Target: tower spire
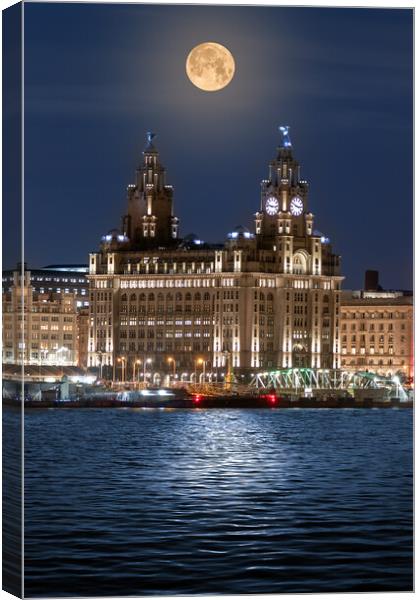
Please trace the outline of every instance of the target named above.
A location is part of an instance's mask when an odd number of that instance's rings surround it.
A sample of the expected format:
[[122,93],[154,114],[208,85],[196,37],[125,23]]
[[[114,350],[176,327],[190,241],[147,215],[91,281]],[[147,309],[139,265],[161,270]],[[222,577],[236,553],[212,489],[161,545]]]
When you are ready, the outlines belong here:
[[128,187],[128,211],[124,219],[123,231],[130,240],[133,248],[147,248],[171,245],[177,242],[178,230],[178,220],[173,214],[173,189],[171,185],[166,185],[165,169],[160,162],[158,151],[153,144],[155,133],[147,130],[146,137],[146,146],[143,151],[143,159],[136,171],[136,182]]
[[145,154],[147,152],[157,152],[157,151],[153,143],[153,139],[157,136],[154,132],[150,131],[146,132],[146,139],[147,141],[146,146],[144,150]]
[[292,146],[292,145],[289,133],[289,126],[285,126],[281,125],[278,129],[282,135],[282,140],[281,147],[288,148]]

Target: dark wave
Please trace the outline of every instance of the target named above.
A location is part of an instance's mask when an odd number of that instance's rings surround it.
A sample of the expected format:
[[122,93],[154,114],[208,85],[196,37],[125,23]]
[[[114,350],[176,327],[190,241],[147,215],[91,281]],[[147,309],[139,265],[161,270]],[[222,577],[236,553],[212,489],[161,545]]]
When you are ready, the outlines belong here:
[[412,590],[412,411],[387,410],[273,410],[228,411],[224,410],[92,410],[88,412],[49,410],[28,411],[25,418],[26,461],[25,466],[25,595],[43,596],[241,593],[400,591]]

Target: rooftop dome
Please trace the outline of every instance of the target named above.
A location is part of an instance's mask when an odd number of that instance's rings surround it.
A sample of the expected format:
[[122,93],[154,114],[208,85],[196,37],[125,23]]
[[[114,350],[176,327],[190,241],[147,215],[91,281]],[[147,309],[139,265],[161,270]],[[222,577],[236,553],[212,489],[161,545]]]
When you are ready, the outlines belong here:
[[106,235],[102,236],[101,241],[107,243],[116,242],[120,242],[120,243],[129,241],[126,235],[120,233],[118,229],[111,229]]
[[314,236],[320,237],[320,240],[322,244],[328,244],[330,243],[330,239],[321,232],[318,230],[314,230],[313,233]]
[[188,244],[200,245],[204,244],[204,241],[200,239],[199,238],[195,233],[190,233],[184,237],[184,242]]
[[237,225],[234,230],[227,235],[228,239],[250,239],[254,238],[254,234],[251,233],[248,228],[245,227],[241,225]]

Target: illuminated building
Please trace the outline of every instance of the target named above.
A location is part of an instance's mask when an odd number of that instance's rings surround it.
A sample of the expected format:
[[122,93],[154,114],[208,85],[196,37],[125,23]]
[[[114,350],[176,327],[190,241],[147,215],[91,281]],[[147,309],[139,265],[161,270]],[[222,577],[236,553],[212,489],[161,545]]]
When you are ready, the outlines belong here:
[[128,187],[128,211],[124,218],[122,231],[114,230],[103,237],[99,252],[91,253],[89,258],[90,308],[88,367],[104,367],[109,375],[114,370],[126,379],[131,378],[136,364],[147,364],[147,373],[157,381],[172,373],[175,359],[177,376],[184,379],[219,379],[230,367],[238,378],[261,369],[293,367],[340,368],[339,322],[341,281],[339,256],[333,255],[329,239],[314,228],[314,216],[308,208],[308,183],[301,178],[299,163],[294,159],[287,127],[281,129],[281,142],[275,159],[270,162],[268,179],[262,181],[259,211],[255,215],[255,234],[240,226],[229,234],[224,245],[207,244],[192,236],[179,239],[179,221],[173,211],[173,188],[166,183],[165,173],[150,133],[134,183]]
[[[76,365],[83,368],[87,368],[88,328],[88,282],[86,278],[87,266],[78,264],[72,265],[52,265],[37,269],[28,270],[25,263],[24,274],[24,284],[25,340],[21,339],[20,326],[22,305],[20,281],[21,277],[21,264],[19,263],[16,270],[3,270],[3,363],[8,364],[17,364],[24,360],[26,364],[61,365]],[[76,311],[75,320],[68,313],[71,306],[71,312]],[[40,318],[37,313],[43,313],[39,324]]]
[[89,325],[89,308],[77,308],[77,356],[78,358],[77,365],[82,368],[87,369],[88,361],[88,347]]
[[78,364],[77,338],[78,334],[77,323],[77,297],[76,293],[36,292],[31,284],[31,272],[26,270],[22,278],[21,271],[15,271],[13,275],[13,284],[9,287],[9,291],[4,291],[2,296],[3,308],[3,363],[7,364],[50,365],[65,365],[69,366]]
[[[402,375],[406,378],[413,377],[413,298],[412,293],[397,291],[384,291],[378,285],[376,276],[376,283],[365,287],[369,289],[342,293],[341,318],[341,361],[342,369],[350,371],[363,371],[368,370],[379,375]],[[372,280],[372,272],[368,272],[367,282]]]
[[[86,276],[88,269],[87,265],[74,264],[70,265],[51,265],[40,268],[32,268],[28,271],[25,263],[25,269],[29,274],[31,286],[36,293],[45,294],[51,293],[60,294],[75,294],[78,308],[88,306],[88,283]],[[2,274],[2,286],[4,292],[10,292],[14,283],[15,271],[21,271],[21,266],[19,262],[16,270],[4,270]]]

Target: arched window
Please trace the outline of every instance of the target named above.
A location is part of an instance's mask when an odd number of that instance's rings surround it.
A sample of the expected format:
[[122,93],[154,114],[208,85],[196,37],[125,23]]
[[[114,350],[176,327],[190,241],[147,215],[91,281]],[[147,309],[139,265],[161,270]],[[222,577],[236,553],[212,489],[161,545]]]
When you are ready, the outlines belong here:
[[162,292],[158,293],[157,298],[158,301],[160,302],[164,300],[164,297],[162,293],[160,293]]
[[305,274],[306,272],[306,262],[305,258],[302,254],[298,253],[294,255],[293,260],[293,273],[296,274]]
[[121,299],[122,302],[127,302],[127,294],[123,293],[125,294],[122,294]]
[[210,294],[207,292],[205,292],[204,296],[204,300],[206,301],[210,300]]
[[131,302],[135,302],[136,300],[136,294],[134,293],[133,292],[130,296],[130,300]]
[[273,294],[271,293],[270,292],[267,296],[267,301],[268,301],[272,302],[273,300]]
[[178,293],[177,291],[176,296],[175,298],[177,302],[182,301],[182,295],[179,291]]
[[172,293],[168,293],[166,299],[168,303],[171,302],[173,302],[173,297]]
[[186,301],[191,301],[191,293],[187,292],[189,293],[186,293],[185,298]]
[[139,297],[139,301],[141,302],[145,302],[146,301],[146,297],[145,293],[141,293]]
[[148,301],[151,302],[153,302],[155,299],[155,297],[153,293],[150,293],[148,297]]
[[196,301],[200,301],[201,299],[201,294],[198,292],[196,292],[194,296],[194,300]]

